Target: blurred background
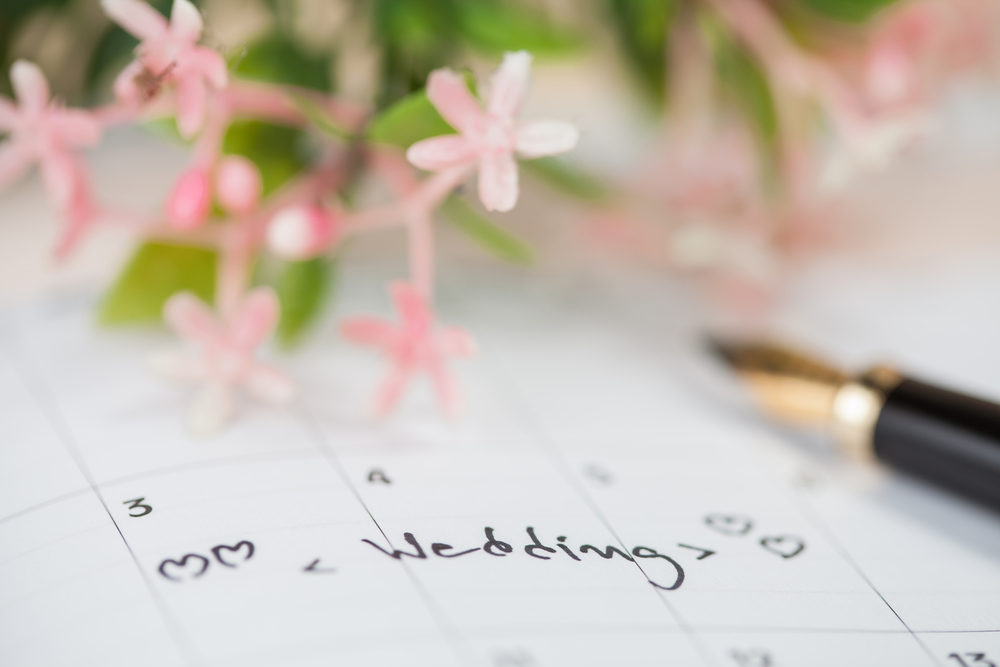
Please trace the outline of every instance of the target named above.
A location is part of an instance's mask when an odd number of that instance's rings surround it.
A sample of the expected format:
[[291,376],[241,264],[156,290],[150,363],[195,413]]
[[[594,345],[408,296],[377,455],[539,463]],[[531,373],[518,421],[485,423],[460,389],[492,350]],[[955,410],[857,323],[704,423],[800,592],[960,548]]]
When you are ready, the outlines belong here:
[[[743,327],[762,326],[791,304],[810,300],[802,285],[864,280],[866,275],[903,276],[922,269],[955,273],[995,263],[1000,245],[1000,93],[996,76],[998,3],[991,0],[928,1],[896,0],[569,0],[205,0],[197,3],[206,21],[203,43],[221,51],[237,78],[303,86],[369,106],[374,118],[422,87],[430,70],[447,65],[487,78],[504,51],[527,49],[535,55],[534,82],[524,116],[573,119],[584,134],[576,151],[545,169],[525,169],[524,199],[514,211],[493,218],[537,249],[532,270],[550,274],[607,269],[647,272],[679,288],[713,319]],[[106,18],[97,0],[6,0],[0,8],[0,49],[6,69],[18,57],[35,61],[46,72],[54,93],[71,106],[93,107],[112,100],[112,80],[132,59],[137,41]],[[109,283],[136,244],[121,230],[100,231],[65,263],[49,259],[57,222],[34,175],[0,194],[0,299],[12,300],[52,286]],[[155,210],[188,160],[188,148],[165,123],[112,130],[91,154],[98,192],[120,205]],[[253,157],[262,171],[300,159],[302,136],[233,125],[227,145],[254,144]],[[442,263],[498,265],[451,228],[441,228]],[[378,236],[352,245],[343,266],[377,257],[403,262],[402,240]],[[170,1],[151,3],[167,15]],[[354,200],[365,198],[363,182]]]

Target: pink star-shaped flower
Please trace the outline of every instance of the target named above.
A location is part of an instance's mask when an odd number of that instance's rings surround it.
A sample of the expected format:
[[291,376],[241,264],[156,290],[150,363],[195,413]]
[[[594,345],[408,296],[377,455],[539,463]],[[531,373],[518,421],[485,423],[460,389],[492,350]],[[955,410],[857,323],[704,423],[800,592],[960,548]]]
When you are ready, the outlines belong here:
[[292,399],[295,393],[293,384],[285,374],[275,367],[260,362],[255,358],[256,349],[269,338],[279,318],[279,304],[273,291],[268,288],[258,288],[250,292],[229,319],[219,320],[207,305],[190,293],[179,293],[170,298],[164,307],[164,318],[167,324],[183,338],[198,347],[197,354],[186,350],[165,351],[155,355],[150,360],[152,368],[168,378],[201,383],[203,387],[196,399],[190,415],[190,424],[193,431],[204,434],[217,430],[230,418],[233,410],[232,392],[238,385],[258,399],[273,403],[284,403]]
[[27,61],[19,60],[12,65],[10,76],[18,104],[5,97],[0,97],[0,132],[9,134],[9,138],[0,147],[0,188],[18,179],[33,163],[38,163],[43,181],[51,197],[62,207],[69,203],[78,187],[83,187],[82,176],[71,150],[92,146],[99,142],[102,130],[98,121],[86,111],[65,108],[56,102],[50,102],[50,92],[46,78],[38,66]]
[[116,94],[121,99],[138,103],[152,96],[163,83],[173,82],[176,88],[177,127],[183,136],[190,137],[199,131],[203,125],[208,103],[208,87],[220,90],[227,85],[228,75],[225,61],[220,54],[210,48],[197,45],[203,30],[202,16],[188,0],[174,0],[169,23],[155,8],[140,0],[102,0],[102,6],[109,17],[142,42],[137,46],[137,59],[118,75],[114,86]]
[[580,133],[573,124],[561,121],[516,122],[514,117],[526,93],[530,77],[531,55],[525,51],[505,54],[502,64],[494,75],[488,102],[484,111],[467,87],[462,76],[448,69],[436,70],[428,78],[427,95],[443,118],[459,132],[459,136],[447,135],[426,139],[413,144],[407,152],[407,159],[418,168],[428,171],[440,171],[451,167],[477,164],[479,169],[478,191],[484,207],[490,211],[510,211],[518,199],[518,173],[515,155],[528,159],[565,153],[576,145]]
[[446,357],[469,357],[475,353],[475,343],[468,331],[455,327],[445,327],[435,330],[433,314],[428,308],[426,300],[416,287],[409,283],[397,282],[390,286],[390,295],[402,321],[397,324],[378,318],[358,317],[342,324],[342,334],[353,342],[381,348],[393,367],[377,393],[376,408],[383,415],[391,411],[414,374],[423,371],[430,375],[444,410],[453,416],[458,410],[458,397],[454,383],[445,365]]

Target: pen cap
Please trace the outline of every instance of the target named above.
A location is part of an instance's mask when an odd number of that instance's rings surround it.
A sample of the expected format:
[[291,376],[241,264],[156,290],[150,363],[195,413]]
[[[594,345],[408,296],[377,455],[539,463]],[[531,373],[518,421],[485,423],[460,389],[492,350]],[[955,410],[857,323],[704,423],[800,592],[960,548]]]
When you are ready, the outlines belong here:
[[900,469],[1000,510],[1000,405],[944,389],[905,377],[885,395],[885,401],[874,427],[873,448],[878,458]]

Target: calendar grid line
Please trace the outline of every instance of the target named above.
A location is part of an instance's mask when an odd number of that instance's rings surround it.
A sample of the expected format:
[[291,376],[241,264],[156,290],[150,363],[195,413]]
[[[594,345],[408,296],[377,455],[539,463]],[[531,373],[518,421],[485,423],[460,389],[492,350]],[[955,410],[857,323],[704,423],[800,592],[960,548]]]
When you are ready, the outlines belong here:
[[[304,401],[300,400],[297,411],[306,429],[316,446],[362,507],[391,548],[396,549],[392,541],[373,514],[341,463],[335,451],[328,441],[317,419]],[[400,560],[400,564],[423,602],[438,625],[439,629],[453,651],[459,664],[472,664],[469,655],[470,651],[461,633],[446,615],[444,611],[405,561]]]
[[188,664],[196,665],[204,664],[193,643],[188,637],[163,598],[156,590],[110,510],[62,414],[54,397],[44,381],[44,375],[33,360],[30,351],[25,345],[15,342],[22,352],[19,359],[13,359],[13,365],[18,371],[29,393],[48,420],[64,448],[77,467],[106,512],[128,552],[164,624],[180,655]]
[[[303,449],[290,452],[263,452],[203,461],[198,461],[152,469],[111,479],[101,482],[96,482],[97,488],[103,488],[129,482],[163,475],[215,467],[223,467],[244,462],[253,462],[258,460],[283,459],[292,459],[309,454],[315,454],[313,449]],[[42,509],[47,506],[67,500],[91,492],[91,488],[87,486],[51,498],[0,518],[0,524],[26,514]]]
[[45,508],[46,507],[92,492],[90,486],[77,489],[51,498],[26,508],[14,512],[4,517],[0,518],[0,524]]
[[793,490],[789,491],[778,485],[786,494],[790,494],[806,518],[824,537],[834,549],[876,594],[899,621],[932,662],[940,667],[944,667],[944,663],[935,655],[923,640],[919,637],[879,590],[842,543],[834,534],[825,520],[800,492]]
[[[589,509],[611,534],[621,547],[628,553],[628,548],[597,503],[577,478],[564,454],[555,442],[549,436],[527,403],[504,378],[493,375],[499,394],[507,398],[506,402],[509,407],[536,436],[532,440],[557,471],[561,475]],[[715,659],[698,637],[694,629],[687,622],[673,604],[665,597],[664,592],[654,588],[654,592],[664,605],[675,621],[706,663],[710,665],[716,664]],[[632,561],[649,583],[650,578],[638,562]]]

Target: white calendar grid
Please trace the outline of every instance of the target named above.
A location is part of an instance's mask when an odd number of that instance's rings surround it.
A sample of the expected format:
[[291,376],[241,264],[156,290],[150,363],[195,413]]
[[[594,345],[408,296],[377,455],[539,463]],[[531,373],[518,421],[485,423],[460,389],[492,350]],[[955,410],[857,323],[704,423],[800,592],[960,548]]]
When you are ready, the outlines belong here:
[[[481,302],[452,300],[445,311],[479,333],[485,356],[461,370],[469,404],[461,423],[447,424],[433,411],[430,396],[418,393],[392,421],[367,419],[358,386],[374,386],[382,369],[377,360],[338,344],[321,345],[292,360],[305,397],[289,410],[249,407],[230,431],[212,440],[191,440],[179,418],[191,393],[158,384],[140,366],[143,355],[169,339],[159,334],[94,332],[86,298],[51,300],[13,310],[0,321],[0,437],[0,663],[12,665],[72,664],[215,665],[596,665],[600,664],[755,665],[925,665],[986,667],[1000,655],[1000,541],[997,517],[904,480],[830,464],[773,440],[749,416],[711,407],[711,377],[703,384],[671,365],[685,350],[657,350],[647,326],[610,324],[615,305],[573,301],[551,309],[498,293]],[[640,544],[668,555],[682,567],[686,581],[676,590],[657,590],[648,581],[672,582],[674,567],[661,558],[607,559],[579,552],[583,543],[630,552]],[[456,551],[483,546],[487,526],[513,550],[502,558],[479,551],[451,559],[430,554],[432,543],[448,543]],[[403,533],[412,533],[429,557],[392,559],[361,540],[413,552]],[[200,555],[210,564],[196,579],[188,568],[157,570],[162,561]],[[527,556],[528,526],[535,530],[550,561]],[[253,542],[255,553],[226,549],[213,559],[211,548]],[[154,508],[148,515],[132,516],[136,499]],[[793,539],[803,540],[805,551],[785,558]],[[561,535],[580,560],[555,549]]]

